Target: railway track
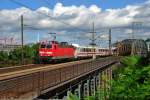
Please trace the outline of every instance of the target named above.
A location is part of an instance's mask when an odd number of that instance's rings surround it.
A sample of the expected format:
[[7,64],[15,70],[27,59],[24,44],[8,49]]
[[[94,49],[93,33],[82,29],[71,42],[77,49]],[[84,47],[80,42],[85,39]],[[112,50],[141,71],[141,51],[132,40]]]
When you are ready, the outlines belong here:
[[[29,64],[25,65],[17,66],[6,67],[0,68],[0,74],[12,72],[17,71],[29,69],[41,67],[42,65],[42,67],[47,66],[58,64],[62,63],[64,62],[59,62],[61,63],[47,64]],[[66,63],[65,61],[64,63]]]
[[[0,68],[0,74],[8,73],[16,71],[19,71],[23,70],[36,68],[48,66],[60,64],[64,64],[73,62],[77,62],[76,61],[73,61],[69,62],[63,62],[51,64],[30,64],[26,65],[16,66],[8,67]],[[81,61],[82,61],[82,60],[81,59]]]
[[[39,67],[48,65],[48,64],[44,65],[45,64],[27,64],[29,65],[16,66],[8,67],[4,68],[0,68],[0,74],[2,74],[16,71],[24,70],[34,68],[38,68]],[[49,65],[50,65],[51,64],[49,64]]]
[[81,61],[76,61],[64,63],[56,64],[32,64],[28,65],[20,66],[5,68],[1,68],[0,71],[0,80],[6,79],[8,78],[15,77],[23,75],[30,74],[35,72],[50,70],[57,69],[65,67],[76,64],[78,64],[90,61],[91,60],[79,60]]

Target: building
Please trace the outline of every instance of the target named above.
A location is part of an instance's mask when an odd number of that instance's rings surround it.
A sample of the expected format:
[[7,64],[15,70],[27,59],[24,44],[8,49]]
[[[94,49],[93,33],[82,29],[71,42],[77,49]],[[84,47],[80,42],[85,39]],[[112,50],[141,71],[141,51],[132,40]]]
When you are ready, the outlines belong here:
[[11,51],[19,47],[21,47],[21,45],[17,45],[7,44],[0,44],[0,51],[10,52]]

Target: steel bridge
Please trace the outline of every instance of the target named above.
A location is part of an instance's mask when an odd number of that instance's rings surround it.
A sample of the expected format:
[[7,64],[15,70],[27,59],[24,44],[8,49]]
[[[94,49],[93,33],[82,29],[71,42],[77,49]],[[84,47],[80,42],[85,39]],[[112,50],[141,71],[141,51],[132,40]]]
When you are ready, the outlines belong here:
[[[112,75],[112,71],[111,66],[114,64],[118,63],[119,61],[118,57],[108,57],[106,58],[94,60],[90,60],[78,61],[65,64],[59,64],[30,69],[23,70],[10,72],[6,73],[0,74],[0,99],[12,99],[10,98],[17,99],[34,99],[38,98],[39,99],[43,99],[56,98],[61,99],[66,97],[69,91],[77,95],[80,99],[85,96],[87,96],[94,95],[97,88],[100,87],[106,87],[105,81],[102,81],[102,76],[105,75],[109,81],[110,80],[111,80]],[[108,86],[107,86],[108,89],[110,87]]]

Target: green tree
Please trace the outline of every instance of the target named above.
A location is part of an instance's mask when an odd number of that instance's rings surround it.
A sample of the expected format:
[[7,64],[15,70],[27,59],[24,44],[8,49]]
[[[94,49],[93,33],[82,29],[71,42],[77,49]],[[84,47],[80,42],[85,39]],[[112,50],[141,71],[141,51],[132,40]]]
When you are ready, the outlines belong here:
[[8,53],[3,51],[0,51],[0,61],[4,61],[8,60]]
[[119,70],[115,78],[112,82],[111,92],[110,99],[111,100],[117,100],[121,99],[128,100],[134,99],[132,100],[149,100],[150,98],[150,66],[143,66],[141,62],[141,60],[143,60],[144,59],[136,56],[131,56],[133,57],[124,57],[126,58],[122,60],[122,64],[126,67],[122,67],[122,70]]
[[69,91],[67,98],[67,100],[79,100],[79,98],[75,95],[74,95],[70,92]]

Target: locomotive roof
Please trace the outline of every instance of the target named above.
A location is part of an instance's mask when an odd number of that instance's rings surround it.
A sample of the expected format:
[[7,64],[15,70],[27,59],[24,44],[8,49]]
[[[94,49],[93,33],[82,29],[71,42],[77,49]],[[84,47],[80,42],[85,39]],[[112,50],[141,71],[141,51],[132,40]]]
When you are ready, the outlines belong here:
[[52,41],[48,41],[46,42],[40,42],[43,43],[52,43],[65,45],[69,45],[68,42],[64,42]]
[[97,47],[87,46],[78,46],[78,48],[88,48],[93,49],[91,48],[103,49],[110,49],[108,48]]

